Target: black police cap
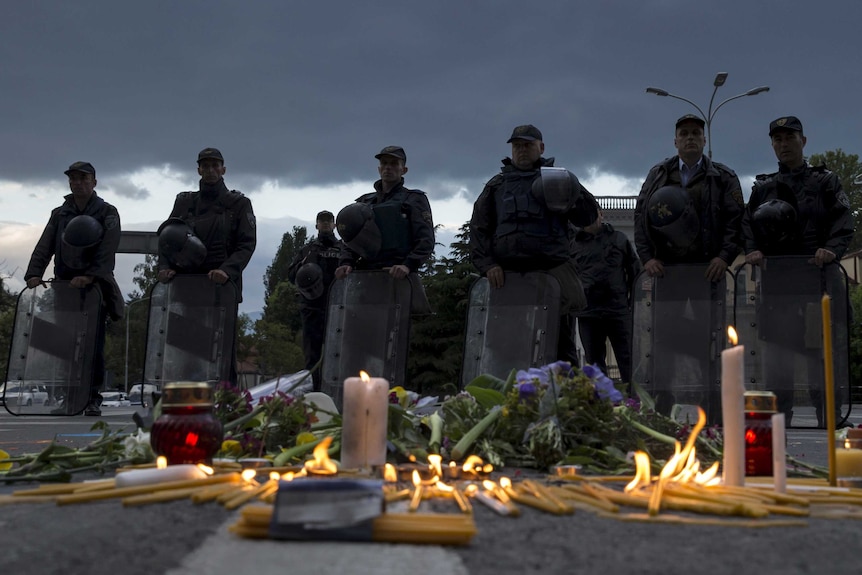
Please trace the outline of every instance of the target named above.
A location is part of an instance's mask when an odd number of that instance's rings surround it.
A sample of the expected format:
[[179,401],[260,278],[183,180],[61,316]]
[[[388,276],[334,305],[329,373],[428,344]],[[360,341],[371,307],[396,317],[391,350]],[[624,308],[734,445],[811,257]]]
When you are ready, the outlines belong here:
[[798,131],[801,135],[803,132],[803,127],[801,122],[796,116],[785,116],[772,121],[769,126],[769,136],[772,136],[774,132],[779,130]]
[[202,150],[198,155],[198,163],[205,159],[215,159],[221,161],[223,164],[224,160],[221,152],[218,149],[209,147]]
[[395,157],[402,160],[406,163],[406,153],[402,147],[396,146],[385,146],[379,153],[374,156],[376,159],[380,159],[381,157],[386,155]]
[[522,125],[515,127],[510,138],[506,141],[509,143],[516,139],[520,139],[530,141],[538,140],[542,142],[543,138],[541,131],[533,125],[527,124],[529,125]]
[[64,173],[67,177],[71,172],[80,172],[95,175],[96,173],[95,169],[92,164],[88,162],[79,161],[72,164]]

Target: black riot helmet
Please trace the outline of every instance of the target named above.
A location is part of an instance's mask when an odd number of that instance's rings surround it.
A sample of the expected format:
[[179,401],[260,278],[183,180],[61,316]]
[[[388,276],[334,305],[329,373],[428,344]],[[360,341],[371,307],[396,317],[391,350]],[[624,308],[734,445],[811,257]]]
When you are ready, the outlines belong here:
[[324,293],[323,272],[319,265],[315,263],[306,263],[300,267],[297,271],[295,279],[295,283],[301,295],[308,300],[313,300],[318,298]]
[[654,232],[654,236],[668,249],[677,254],[683,254],[693,245],[698,236],[700,225],[699,219],[688,192],[684,188],[677,186],[665,186],[655,191],[650,197],[648,203],[648,219],[650,229]]
[[339,235],[347,246],[364,258],[373,258],[379,253],[382,243],[382,234],[376,222],[373,210],[368,204],[357,202],[343,208],[338,214],[336,220],[336,225]]
[[194,235],[192,230],[188,224],[180,218],[172,217],[162,223],[157,232],[158,238],[159,253],[166,258],[172,267],[179,269],[191,270],[201,265],[206,257],[207,249],[200,239]]
[[532,195],[552,213],[567,213],[574,206],[580,195],[580,185],[576,176],[565,168],[557,167],[541,167],[539,176],[534,179],[531,188]]
[[771,199],[760,204],[755,210],[752,216],[752,231],[758,246],[767,251],[775,251],[797,239],[797,212],[791,204],[783,200],[777,199]]
[[96,248],[104,234],[104,228],[96,219],[88,215],[78,215],[69,221],[62,234],[61,253],[61,258],[64,264],[70,268],[78,270],[83,270],[89,267]]

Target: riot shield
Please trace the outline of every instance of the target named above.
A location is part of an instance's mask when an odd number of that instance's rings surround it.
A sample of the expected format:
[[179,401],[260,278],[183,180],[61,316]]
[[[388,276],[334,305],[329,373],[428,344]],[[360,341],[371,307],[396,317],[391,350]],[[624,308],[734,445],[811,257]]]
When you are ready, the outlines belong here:
[[633,380],[647,390],[656,400],[656,409],[661,413],[670,414],[674,405],[690,405],[703,407],[711,424],[721,422],[721,408],[719,380],[720,354],[726,343],[725,330],[729,312],[732,308],[732,295],[728,290],[727,274],[718,282],[709,282],[704,276],[708,264],[687,264],[683,265],[666,265],[664,277],[651,277],[643,271],[636,279],[633,290]]
[[160,386],[167,382],[180,381],[208,381],[213,383],[230,380],[234,348],[238,304],[235,286],[231,281],[221,285],[212,282],[206,275],[190,275],[178,274],[169,283],[157,283],[150,291],[143,383]]
[[544,365],[556,358],[560,321],[560,286],[558,280],[550,274],[542,272],[519,273],[505,272],[504,287],[492,290],[487,278],[480,278],[470,288],[464,357],[461,375],[462,388],[480,374],[487,373],[505,379],[513,368],[522,369]]
[[391,386],[405,385],[412,291],[410,281],[393,279],[386,270],[358,271],[354,270],[346,278],[332,282],[329,293],[321,377],[321,390],[331,396],[340,410],[342,405],[343,382],[348,377],[356,377],[362,369],[373,377],[384,377]]
[[72,288],[67,281],[55,280],[32,289],[24,289],[18,296],[5,383],[1,396],[7,411],[15,415],[75,415],[83,411],[88,403],[93,373],[96,344],[100,328],[102,296],[96,283],[84,288]]
[[767,257],[761,266],[744,265],[736,271],[735,323],[740,336],[740,342],[746,346],[745,376],[747,389],[768,390],[776,394],[779,411],[785,413],[787,424],[796,427],[825,427],[824,407],[825,403],[822,300],[824,292],[831,296],[831,316],[836,424],[842,423],[849,414],[851,405],[849,362],[849,304],[846,271],[836,262],[820,268],[809,262],[809,256]]

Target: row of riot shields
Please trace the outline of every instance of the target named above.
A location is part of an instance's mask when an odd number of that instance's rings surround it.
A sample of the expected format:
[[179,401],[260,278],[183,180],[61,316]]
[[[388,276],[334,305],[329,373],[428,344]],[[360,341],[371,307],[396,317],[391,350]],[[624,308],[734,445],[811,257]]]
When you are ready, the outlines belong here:
[[[96,284],[80,289],[71,287],[67,281],[55,280],[32,289],[24,289],[18,296],[5,384],[0,395],[7,411],[16,415],[75,415],[82,412],[88,403],[101,317],[102,296]],[[164,382],[187,380],[217,382],[231,379],[237,312],[236,287],[230,282],[219,286],[203,275],[180,275],[167,284],[158,283],[150,290],[146,348],[142,389],[159,389]]]
[[[703,278],[707,265],[668,265],[663,278],[638,277],[633,291],[633,379],[655,397],[658,410],[669,414],[674,405],[703,406],[711,423],[720,423],[720,352],[727,346],[726,327],[733,323],[746,350],[746,388],[775,392],[781,410],[792,415],[793,426],[816,426],[824,423],[824,368],[820,296],[825,293],[832,297],[831,320],[836,405],[840,406],[838,422],[847,417],[850,407],[849,356],[849,309],[846,273],[837,263],[818,268],[801,257],[770,258],[760,267],[745,266],[715,283]],[[64,405],[66,413],[79,413],[87,405],[102,297],[97,289],[76,289],[58,280],[44,286],[23,291],[19,296],[7,376],[2,396],[8,411],[17,414],[47,414]],[[343,381],[362,372],[405,387],[411,308],[415,303],[413,282],[394,279],[385,271],[355,271],[330,287],[321,381],[323,390],[341,407]],[[233,284],[216,285],[204,276],[178,276],[166,284],[157,284],[151,289],[143,383],[157,387],[166,382],[185,380],[217,382],[230,379],[237,311],[237,294]],[[493,290],[485,277],[474,282],[469,293],[461,386],[485,372],[505,379],[511,370],[544,365],[555,359],[560,325],[560,285],[554,277],[543,272],[506,273],[504,287]]]
[[850,413],[849,336],[850,312],[846,272],[835,262],[820,268],[809,262],[809,257],[768,257],[761,266],[744,265],[718,282],[708,282],[704,276],[707,264],[665,266],[665,276],[653,278],[643,273],[637,278],[633,295],[633,380],[653,395],[659,412],[670,413],[674,405],[695,405],[703,407],[710,423],[721,423],[720,352],[728,346],[727,326],[733,324],[739,336],[739,344],[745,346],[745,389],[772,391],[776,395],[778,407],[795,427],[822,427],[825,423],[825,370],[823,342],[822,296],[827,293],[831,299],[832,364],[835,386],[836,422],[842,423]]

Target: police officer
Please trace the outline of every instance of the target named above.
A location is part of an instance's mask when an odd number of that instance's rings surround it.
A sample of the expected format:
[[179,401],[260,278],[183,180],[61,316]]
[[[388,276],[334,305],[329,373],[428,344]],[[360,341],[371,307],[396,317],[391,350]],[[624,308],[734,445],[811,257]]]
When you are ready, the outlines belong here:
[[[674,143],[678,154],[661,162],[650,169],[637,200],[634,217],[636,249],[646,271],[651,276],[663,276],[665,263],[709,263],[704,277],[713,282],[718,281],[739,253],[741,241],[740,226],[744,202],[739,181],[735,173],[725,165],[713,161],[702,153],[706,143],[703,130],[706,122],[698,116],[687,114],[676,120]],[[657,192],[671,200],[664,202],[651,201]],[[682,201],[678,208],[673,200],[681,196]],[[680,188],[685,194],[675,194]]]
[[611,224],[603,222],[602,211],[595,222],[577,231],[572,244],[572,256],[587,299],[587,306],[577,313],[579,334],[584,350],[586,363],[596,365],[607,374],[606,355],[606,342],[610,340],[623,382],[631,382],[632,358],[632,325],[631,296],[634,279],[641,270],[641,264],[631,243],[624,233],[614,229]]
[[[160,232],[169,225],[185,223],[190,231],[206,248],[197,259],[177,258],[178,254],[161,242],[158,265],[158,281],[167,283],[177,274],[206,274],[211,281],[217,284],[233,283],[236,288],[238,302],[242,302],[242,273],[253,255],[256,245],[256,221],[250,200],[239,191],[228,189],[223,179],[226,169],[222,153],[217,148],[205,148],[198,155],[198,173],[201,177],[198,191],[181,192],[177,196],[168,220],[160,227]],[[231,350],[231,379],[236,383],[235,362],[235,351]]]
[[[703,118],[688,113],[676,120],[674,142],[678,154],[660,162],[650,169],[637,199],[634,216],[635,247],[648,276],[664,277],[666,264],[707,264],[704,275],[707,282],[718,282],[739,253],[741,241],[740,226],[744,202],[739,181],[735,173],[725,165],[713,161],[702,153],[706,144]],[[656,333],[672,331],[676,360],[660,356],[663,352],[659,347],[653,355],[654,379],[657,385],[670,385],[686,379],[702,382],[710,380],[703,373],[699,358],[703,357],[702,335],[708,327],[709,318],[700,305],[697,312],[690,299],[692,287],[685,282],[663,282],[663,311],[656,311]],[[669,390],[656,390],[657,411],[668,414],[676,398]],[[709,405],[719,405],[714,389],[707,387],[713,392]],[[709,417],[714,421],[719,411],[710,409]]]
[[[65,173],[68,178],[71,194],[65,196],[63,204],[52,211],[50,218],[31,256],[25,276],[27,287],[34,288],[42,283],[42,277],[52,257],[54,258],[54,278],[62,280],[69,280],[71,287],[84,289],[93,284],[98,285],[102,293],[102,304],[98,321],[92,377],[88,401],[84,413],[89,416],[100,416],[101,390],[104,380],[105,364],[104,360],[105,324],[108,316],[115,322],[123,316],[124,300],[114,277],[115,255],[120,239],[120,220],[117,209],[96,194],[96,170],[89,162],[74,162]],[[66,413],[77,404],[69,397],[64,406],[51,412],[58,414]]]
[[545,149],[542,133],[533,124],[515,127],[507,143],[511,144],[511,158],[504,158],[501,172],[488,181],[474,205],[470,226],[469,244],[471,261],[481,274],[486,276],[492,288],[502,288],[505,280],[504,271],[521,272],[546,270],[556,277],[561,287],[561,323],[557,359],[577,363],[570,312],[587,304],[570,253],[570,225],[587,226],[598,218],[598,207],[594,198],[571,173],[567,172],[569,198],[565,206],[552,209],[541,195],[539,185],[534,190],[534,182],[540,182],[541,167],[553,167],[554,159],[541,157]]
[[[409,189],[404,186],[404,176],[408,170],[405,150],[398,146],[386,146],[377,154],[379,179],[374,184],[375,191],[356,198],[357,205],[349,206],[339,214],[338,229],[344,244],[338,268],[335,272],[336,279],[344,279],[353,269],[374,270],[388,268],[390,275],[397,279],[408,278],[411,273],[416,273],[434,252],[435,238],[431,208],[425,193],[420,190]],[[363,250],[359,246],[365,243],[364,235],[373,227],[377,242],[373,250]],[[367,225],[354,221],[356,214],[367,213]],[[415,289],[419,284],[414,282],[414,300],[417,296]]]
[[[793,255],[810,256],[810,263],[820,267],[841,258],[850,244],[854,231],[850,202],[837,176],[824,166],[811,166],[805,160],[803,150],[807,142],[801,121],[796,116],[785,116],[772,121],[769,126],[771,145],[778,161],[778,172],[756,176],[750,200],[744,215],[742,225],[746,263],[759,266],[767,256]],[[771,372],[776,380],[793,381],[792,365],[780,350],[782,345],[789,345],[796,349],[806,347],[789,339],[805,332],[805,325],[788,327],[786,323],[794,318],[805,319],[805,310],[801,307],[796,313],[787,309],[774,310],[782,317],[781,328],[771,330],[766,352]],[[776,393],[779,410],[785,413],[788,423],[792,415],[793,391],[780,386],[781,381],[766,383]],[[810,385],[809,393],[814,404],[819,426],[823,425],[823,399],[820,385]],[[812,360],[807,363],[812,366],[819,363],[819,350],[808,345]],[[779,295],[784,285],[773,286],[764,297]],[[809,382],[822,382],[822,372],[809,374]],[[819,302],[819,288],[815,294]],[[764,318],[768,327],[770,318]]]
[[[300,296],[300,307],[303,336],[302,342],[306,369],[311,370],[320,361],[325,332],[325,321],[328,289],[334,279],[342,248],[342,242],[334,235],[335,221],[334,215],[328,211],[322,211],[317,214],[315,228],[318,233],[317,237],[301,248],[292,261],[288,270],[288,279],[297,286]],[[321,391],[320,369],[314,369],[312,373],[314,391]]]

